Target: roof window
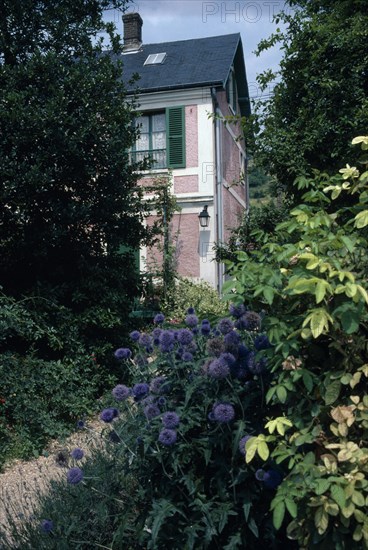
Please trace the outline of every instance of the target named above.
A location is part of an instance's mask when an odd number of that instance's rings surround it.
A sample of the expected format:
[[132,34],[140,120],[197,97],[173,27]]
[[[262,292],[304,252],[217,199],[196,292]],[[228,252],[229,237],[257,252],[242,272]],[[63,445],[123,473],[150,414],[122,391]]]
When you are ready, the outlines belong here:
[[151,54],[149,55],[144,63],[144,65],[162,64],[165,59],[167,54],[165,52],[163,53]]

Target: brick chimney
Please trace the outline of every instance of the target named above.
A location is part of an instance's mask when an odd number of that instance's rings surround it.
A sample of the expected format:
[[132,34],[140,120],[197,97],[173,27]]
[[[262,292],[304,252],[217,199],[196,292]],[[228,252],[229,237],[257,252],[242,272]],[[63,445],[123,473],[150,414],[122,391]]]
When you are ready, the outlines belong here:
[[131,52],[138,51],[142,44],[142,29],[143,21],[139,13],[130,13],[123,15],[124,33],[124,43],[123,52]]

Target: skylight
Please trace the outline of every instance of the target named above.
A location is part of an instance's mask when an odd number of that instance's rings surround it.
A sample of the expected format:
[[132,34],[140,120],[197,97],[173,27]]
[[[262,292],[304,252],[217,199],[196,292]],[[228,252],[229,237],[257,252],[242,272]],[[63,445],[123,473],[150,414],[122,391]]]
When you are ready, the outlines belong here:
[[151,54],[149,55],[144,63],[144,65],[161,64],[162,64],[167,55],[164,51],[164,53]]

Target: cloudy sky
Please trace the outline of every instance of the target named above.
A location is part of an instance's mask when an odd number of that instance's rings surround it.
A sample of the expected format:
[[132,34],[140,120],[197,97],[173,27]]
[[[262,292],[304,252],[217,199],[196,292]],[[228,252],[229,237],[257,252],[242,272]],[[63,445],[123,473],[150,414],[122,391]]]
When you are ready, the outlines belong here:
[[[273,21],[273,15],[279,12],[284,6],[284,1],[272,0],[235,1],[171,0],[132,0],[128,12],[137,11],[143,19],[143,43],[154,43],[235,33],[241,33],[244,52],[250,96],[254,98],[259,97],[260,93],[256,80],[256,75],[266,69],[277,69],[281,54],[277,47],[256,58],[254,51],[260,40],[267,37],[276,30],[277,26]],[[121,14],[111,11],[106,18],[116,23],[118,31],[122,33],[122,25]]]

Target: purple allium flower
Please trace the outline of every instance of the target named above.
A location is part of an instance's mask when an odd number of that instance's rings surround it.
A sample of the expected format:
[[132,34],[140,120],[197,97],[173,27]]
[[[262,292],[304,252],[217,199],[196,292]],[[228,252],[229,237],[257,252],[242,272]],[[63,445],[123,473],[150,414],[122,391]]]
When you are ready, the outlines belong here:
[[155,315],[154,320],[153,320],[155,324],[162,324],[164,322],[165,318],[165,316],[161,313],[159,313]]
[[214,414],[212,410],[208,415],[208,419],[212,422],[216,420]]
[[189,307],[187,310],[187,314],[191,315],[194,314],[195,314],[195,309],[193,307]]
[[246,436],[242,437],[239,443],[239,450],[241,454],[245,456],[246,454],[245,446],[246,442],[252,437],[249,435],[244,435]]
[[159,339],[159,337],[162,331],[162,329],[158,327],[157,327],[152,330],[152,335],[155,340],[158,339]]
[[267,336],[268,335],[257,335],[254,340],[254,345],[256,349],[256,350],[260,351],[261,350],[267,349],[271,347],[271,345]]
[[230,421],[234,419],[235,415],[235,411],[232,405],[228,403],[219,403],[214,406],[213,410],[214,418],[217,422],[224,423],[230,422]]
[[228,349],[233,349],[237,347],[240,343],[241,342],[241,338],[239,334],[235,331],[233,330],[225,335],[224,338],[224,344],[227,350]]
[[208,340],[206,344],[206,348],[207,352],[210,356],[219,357],[224,350],[225,350],[222,338],[212,338]]
[[162,422],[165,428],[170,428],[170,429],[174,428],[178,426],[180,422],[180,418],[178,414],[176,412],[172,411],[167,411],[169,412],[164,413],[162,417]]
[[135,330],[130,333],[130,337],[134,342],[138,342],[138,341],[140,337],[140,332]]
[[176,431],[172,429],[164,428],[160,433],[158,438],[160,442],[166,446],[170,446],[174,444],[175,443],[177,439],[177,435]]
[[198,324],[198,318],[194,313],[192,314],[188,314],[185,319],[185,321],[186,325],[193,328],[197,326]]
[[152,338],[149,334],[145,333],[141,333],[139,339],[139,345],[146,348],[149,347],[151,347],[152,343]]
[[211,327],[210,322],[206,319],[204,319],[201,324],[201,331],[202,335],[207,336],[211,331]]
[[80,483],[83,479],[84,475],[82,470],[78,467],[74,467],[70,469],[69,469],[67,473],[67,482],[74,485]]
[[149,392],[149,385],[146,383],[138,383],[133,386],[132,391],[133,396],[137,399],[135,400],[140,400],[144,398]]
[[52,520],[48,519],[44,519],[43,521],[42,519],[40,526],[41,530],[45,533],[50,533],[54,528],[54,524]]
[[251,311],[248,311],[243,315],[236,321],[235,326],[239,329],[244,329],[248,331],[252,331],[259,330],[261,321],[261,318],[259,314],[255,312]]
[[131,391],[127,386],[120,384],[119,384],[112,390],[112,394],[117,401],[122,401],[126,399],[130,396],[131,392]]
[[128,348],[118,348],[114,353],[115,358],[120,359],[128,359],[131,357],[132,353],[130,349]]
[[277,470],[271,469],[266,472],[264,477],[263,480],[264,486],[269,489],[275,489],[282,481],[282,475]]
[[164,397],[160,397],[157,402],[158,402],[158,405],[161,406],[165,406],[167,401],[166,402],[166,398]]
[[155,404],[149,404],[144,407],[144,413],[146,417],[147,420],[151,420],[155,417],[159,415],[161,411],[160,411],[159,407]]
[[85,422],[82,420],[78,420],[77,423],[77,428],[80,429],[84,429],[85,427]]
[[159,339],[160,343],[160,348],[162,352],[167,353],[171,351],[172,351],[174,344],[175,340],[175,336],[174,331],[168,330],[163,330],[160,335]]
[[239,358],[245,358],[247,357],[249,353],[249,349],[243,344],[240,344],[238,348],[238,354]]
[[84,456],[84,452],[83,450],[79,448],[76,448],[72,450],[71,453],[70,452],[72,458],[76,460],[81,460]]
[[193,356],[190,352],[186,351],[182,354],[182,355],[181,359],[185,362],[189,362],[193,361]]
[[183,345],[187,345],[191,343],[194,337],[192,331],[188,329],[180,329],[178,332],[177,339],[179,343]]
[[233,304],[231,304],[229,310],[230,314],[234,317],[236,318],[240,318],[246,311],[246,309],[244,305],[242,304],[237,306]]
[[234,326],[234,325],[233,321],[229,318],[224,318],[219,321],[218,326],[219,331],[224,335],[227,334],[233,330]]
[[221,379],[225,378],[230,374],[230,370],[228,365],[223,361],[220,360],[220,359],[216,359],[212,361],[208,367],[208,374],[213,378],[217,379]]
[[255,476],[258,481],[264,481],[265,474],[266,474],[265,470],[261,469],[259,469],[255,472]]
[[119,413],[118,409],[114,408],[107,408],[102,411],[100,415],[100,419],[105,422],[108,423],[112,422],[113,419],[117,417]]
[[227,352],[220,354],[219,360],[225,364],[229,365],[227,366],[231,366],[234,364],[236,360],[233,354]]
[[166,377],[162,376],[158,376],[160,377],[153,378],[150,383],[150,392],[158,394],[165,393],[165,390],[167,390],[167,381]]

